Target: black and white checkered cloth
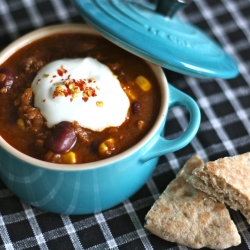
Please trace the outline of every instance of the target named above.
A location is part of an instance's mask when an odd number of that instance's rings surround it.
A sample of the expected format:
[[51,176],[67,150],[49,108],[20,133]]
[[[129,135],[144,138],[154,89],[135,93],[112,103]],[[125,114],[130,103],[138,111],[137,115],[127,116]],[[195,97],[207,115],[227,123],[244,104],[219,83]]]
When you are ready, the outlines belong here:
[[[25,249],[101,249],[148,249],[189,249],[170,242],[164,241],[148,232],[143,228],[144,218],[149,209],[183,165],[194,153],[198,153],[204,161],[214,160],[220,157],[231,156],[250,151],[250,0],[196,0],[180,14],[181,18],[190,22],[204,30],[207,34],[220,43],[225,50],[237,60],[239,66],[240,74],[237,78],[227,80],[219,79],[199,79],[185,76],[165,70],[168,80],[175,86],[195,99],[200,107],[202,116],[201,124],[198,134],[188,146],[174,153],[161,157],[159,163],[152,176],[147,182],[134,196],[112,209],[96,214],[77,216],[58,215],[37,209],[20,200],[8,190],[0,180],[0,250]],[[58,23],[79,23],[84,22],[82,18],[73,7],[69,0],[0,0],[0,50],[20,36],[40,27]],[[177,106],[169,113],[166,132],[167,138],[173,138],[181,134],[187,126],[189,117],[187,111]],[[242,244],[234,249],[250,249],[250,226],[240,213],[230,210],[231,215],[237,227],[242,239]]]

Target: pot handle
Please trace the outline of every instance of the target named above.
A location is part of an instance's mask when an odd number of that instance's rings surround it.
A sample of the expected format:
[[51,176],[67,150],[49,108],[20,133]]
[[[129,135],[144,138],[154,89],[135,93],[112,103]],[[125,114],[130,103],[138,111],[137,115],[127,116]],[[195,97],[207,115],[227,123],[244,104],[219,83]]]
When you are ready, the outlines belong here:
[[159,136],[156,142],[142,154],[140,160],[144,162],[149,160],[178,150],[186,146],[194,137],[199,129],[201,117],[200,110],[197,104],[191,97],[177,89],[170,84],[169,85],[169,109],[178,106],[185,106],[188,110],[190,114],[190,120],[187,128],[179,137],[172,140],[168,140],[161,136]]

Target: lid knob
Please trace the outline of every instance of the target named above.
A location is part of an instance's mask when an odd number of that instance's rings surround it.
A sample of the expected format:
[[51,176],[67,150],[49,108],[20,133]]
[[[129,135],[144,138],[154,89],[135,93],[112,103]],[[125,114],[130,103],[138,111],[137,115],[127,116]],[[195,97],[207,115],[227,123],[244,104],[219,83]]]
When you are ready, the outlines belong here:
[[192,0],[158,0],[156,11],[156,12],[170,18],[174,16],[176,12],[186,7],[190,4]]

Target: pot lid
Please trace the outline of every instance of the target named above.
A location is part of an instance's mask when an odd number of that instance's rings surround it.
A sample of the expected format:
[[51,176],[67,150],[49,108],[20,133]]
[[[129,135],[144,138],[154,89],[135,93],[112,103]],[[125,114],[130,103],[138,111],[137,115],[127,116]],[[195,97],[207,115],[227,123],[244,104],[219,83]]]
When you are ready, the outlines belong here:
[[185,7],[189,4],[190,0],[158,0],[156,4],[151,0],[73,0],[73,3],[86,22],[105,37],[121,47],[137,55],[162,67],[183,74],[203,78],[211,77],[216,78],[234,78],[238,73],[238,68],[236,62],[215,42],[199,29],[191,24],[183,21],[175,15],[177,11]]

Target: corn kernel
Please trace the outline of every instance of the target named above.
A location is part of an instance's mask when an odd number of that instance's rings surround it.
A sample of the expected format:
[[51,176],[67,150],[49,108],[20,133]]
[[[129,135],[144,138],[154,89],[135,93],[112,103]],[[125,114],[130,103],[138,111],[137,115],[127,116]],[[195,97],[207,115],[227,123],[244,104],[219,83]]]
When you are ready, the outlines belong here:
[[133,90],[129,87],[122,84],[121,85],[121,86],[123,90],[127,95],[130,100],[136,100],[137,98],[137,97]]
[[135,81],[142,90],[145,91],[145,92],[150,90],[151,88],[151,84],[146,78],[142,76],[138,76]]
[[17,120],[17,124],[20,129],[24,130],[25,129],[25,125],[24,120],[20,118],[20,119]]
[[100,155],[103,156],[107,156],[111,155],[113,150],[115,150],[115,142],[114,138],[110,138],[104,141],[104,142],[100,144],[98,150]]
[[144,129],[145,123],[144,121],[140,120],[137,122],[137,125],[138,129],[142,131]]
[[73,152],[71,151],[67,153],[62,155],[61,157],[62,161],[62,163],[67,164],[75,164],[77,160],[76,159],[76,154]]

